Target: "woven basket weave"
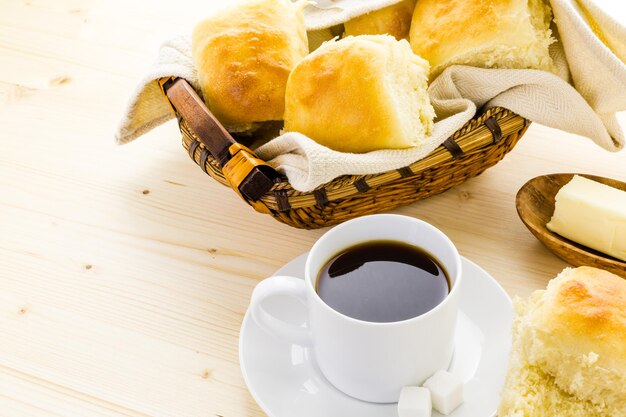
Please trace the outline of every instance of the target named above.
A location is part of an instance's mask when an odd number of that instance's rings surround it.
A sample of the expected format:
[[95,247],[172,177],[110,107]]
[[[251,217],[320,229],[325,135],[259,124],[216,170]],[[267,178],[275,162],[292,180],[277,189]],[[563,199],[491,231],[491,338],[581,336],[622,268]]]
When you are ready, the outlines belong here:
[[170,78],[161,80],[160,84],[178,117],[184,147],[195,162],[209,175],[219,182],[230,187],[257,211],[271,215],[279,221],[298,228],[318,228],[337,224],[358,216],[384,211],[420,200],[447,190],[481,173],[501,160],[515,145],[528,128],[530,122],[508,110],[500,108],[489,109],[468,122],[441,146],[424,158],[406,167],[374,175],[358,176],[342,176],[310,192],[300,192],[293,189],[287,179],[279,174],[255,156],[252,151],[237,143],[232,138],[212,115],[186,80]]

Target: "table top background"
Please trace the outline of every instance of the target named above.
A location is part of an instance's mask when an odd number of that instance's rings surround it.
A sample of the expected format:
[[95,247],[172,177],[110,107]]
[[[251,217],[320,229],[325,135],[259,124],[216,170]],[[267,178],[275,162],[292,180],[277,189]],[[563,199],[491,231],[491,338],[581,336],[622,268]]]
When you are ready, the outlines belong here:
[[[263,416],[243,383],[238,364],[238,332],[254,285],[292,258],[306,251],[324,231],[295,230],[251,210],[233,192],[209,179],[183,152],[176,124],[171,122],[129,145],[117,147],[112,136],[131,92],[154,58],[160,42],[175,33],[190,30],[196,19],[223,5],[218,2],[167,1],[29,0],[0,0],[0,323],[0,416]],[[534,124],[511,154],[481,176],[440,195],[393,212],[425,219],[448,234],[463,254],[489,271],[511,295],[525,296],[544,285],[566,265],[537,242],[519,220],[514,207],[515,193],[527,180],[546,173],[579,172],[607,176],[626,181],[626,153],[610,154],[585,139]]]

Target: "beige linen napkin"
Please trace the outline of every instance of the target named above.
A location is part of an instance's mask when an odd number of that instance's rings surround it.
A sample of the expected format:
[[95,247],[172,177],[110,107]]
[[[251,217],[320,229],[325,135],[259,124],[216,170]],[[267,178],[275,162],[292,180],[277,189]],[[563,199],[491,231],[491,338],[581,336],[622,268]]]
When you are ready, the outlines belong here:
[[[615,20],[599,6],[606,1],[588,0],[575,1],[569,0],[552,0],[553,13],[561,34],[561,38],[572,76],[572,83],[598,115],[610,135],[617,141],[616,147],[621,148],[624,142],[622,130],[616,119],[615,112],[625,109],[626,99],[626,33],[625,20],[620,23]],[[624,7],[623,2],[612,1],[613,4],[620,3]]]
[[161,46],[157,60],[151,67],[149,72],[139,83],[132,95],[125,114],[117,130],[115,137],[118,144],[125,144],[137,138],[174,117],[171,107],[161,91],[158,80],[165,77],[174,76],[186,79],[198,90],[197,73],[192,58],[191,38],[187,36],[179,36],[166,42]]
[[[298,133],[286,133],[255,150],[259,156],[287,176],[292,186],[299,191],[309,191],[341,175],[367,175],[403,167],[426,156],[475,115],[478,108],[500,106],[511,110],[535,122],[587,137],[608,151],[617,151],[624,146],[624,135],[615,117],[615,112],[626,110],[626,66],[608,46],[621,53],[626,50],[625,29],[592,0],[581,0],[580,4],[574,0],[551,0],[561,41],[552,47],[551,52],[559,70],[559,76],[536,70],[501,70],[456,66],[446,69],[428,88],[438,118],[432,135],[419,147],[403,150],[382,150],[361,154],[350,154],[333,151]],[[181,36],[163,45],[159,59],[150,73],[139,86],[116,136],[118,143],[127,143],[173,116],[155,80],[168,75],[183,77],[193,84],[197,81],[191,64],[189,39]],[[365,12],[386,6],[397,1],[327,0],[306,8],[307,26],[311,29],[324,28]]]

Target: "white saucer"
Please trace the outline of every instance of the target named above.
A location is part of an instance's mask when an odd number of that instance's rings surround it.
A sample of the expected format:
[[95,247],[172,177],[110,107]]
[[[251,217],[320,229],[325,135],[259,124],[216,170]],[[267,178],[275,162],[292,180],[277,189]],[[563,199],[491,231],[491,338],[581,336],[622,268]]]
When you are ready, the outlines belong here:
[[[243,376],[252,396],[267,415],[273,417],[397,417],[397,404],[377,404],[364,402],[347,396],[332,386],[319,371],[310,348],[292,344],[276,338],[260,329],[247,312],[240,331],[239,356]],[[485,271],[467,259],[463,258],[463,279],[460,296],[460,309],[455,340],[455,354],[449,371],[465,380],[465,402],[449,416],[453,417],[491,417],[495,415],[508,361],[510,346],[510,332],[513,316],[511,300],[497,282]],[[289,322],[303,325],[306,321],[305,307],[293,299],[276,297],[266,304],[268,312]],[[306,253],[290,262],[277,271],[275,275],[287,275],[303,278]],[[436,411],[432,416],[441,416]]]

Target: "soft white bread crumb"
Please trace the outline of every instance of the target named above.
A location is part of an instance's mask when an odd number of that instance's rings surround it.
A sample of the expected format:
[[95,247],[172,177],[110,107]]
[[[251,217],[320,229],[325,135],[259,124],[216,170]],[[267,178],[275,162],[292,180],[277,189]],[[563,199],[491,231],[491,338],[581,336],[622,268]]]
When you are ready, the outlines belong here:
[[516,306],[518,317],[513,326],[513,344],[509,368],[498,413],[498,417],[549,417],[556,416],[579,417],[605,417],[626,416],[626,280],[608,272],[588,267],[567,269],[549,283],[546,290],[537,291],[526,301],[517,301]]
[[439,370],[422,385],[430,391],[433,407],[442,414],[447,415],[454,411],[457,407],[463,403],[463,382],[455,376],[444,370]]
[[606,405],[593,404],[592,402],[578,400],[559,388],[555,383],[554,378],[543,372],[539,368],[532,366],[517,357],[512,359],[504,389],[501,395],[501,401],[498,412],[498,417],[606,417],[622,416],[625,414],[613,414]]
[[431,395],[428,389],[420,387],[411,387],[404,387],[401,391],[400,398],[398,404],[398,417],[431,417],[432,410]]

